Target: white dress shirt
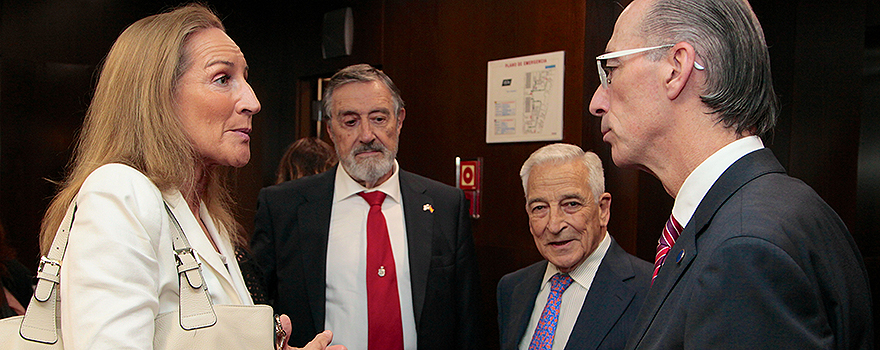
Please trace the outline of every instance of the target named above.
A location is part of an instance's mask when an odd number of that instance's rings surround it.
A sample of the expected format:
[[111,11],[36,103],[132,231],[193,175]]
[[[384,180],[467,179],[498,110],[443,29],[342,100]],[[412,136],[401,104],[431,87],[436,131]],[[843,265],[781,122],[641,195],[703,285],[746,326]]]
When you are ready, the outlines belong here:
[[748,153],[764,148],[762,141],[758,136],[748,136],[735,141],[720,149],[701,163],[686,179],[675,198],[672,214],[682,227],[686,227],[697,207],[719,177],[734,163]]
[[[569,274],[573,280],[572,284],[563,292],[558,316],[557,325],[554,335],[552,350],[560,350],[564,349],[583,306],[584,302],[597,271],[611,243],[610,236],[606,233],[602,240],[592,254]],[[552,263],[548,263],[543,279],[540,291],[537,296],[529,323],[519,345],[519,350],[528,350],[530,343],[550,294],[550,280],[559,270]]]
[[199,260],[206,285],[213,304],[253,304],[237,263],[232,245],[226,236],[217,230],[204,204],[200,204],[200,215],[211,237],[219,249],[218,254],[178,190],[163,193],[143,174],[131,167],[120,164],[107,164],[93,171],[82,185],[76,199],[77,207],[61,269],[61,326],[65,349],[152,349],[155,318],[158,314],[178,310],[178,274],[171,240],[172,224],[163,204],[163,199],[167,202]]
[[337,167],[329,232],[326,272],[325,328],[334,331],[333,344],[343,344],[350,350],[366,350],[368,343],[368,317],[366,283],[366,223],[370,205],[356,193],[364,191],[370,192],[374,190],[384,192],[387,196],[382,206],[382,212],[385,217],[395,262],[405,349],[416,350],[417,343],[410,276],[406,231],[399,177],[399,167],[395,160],[394,172],[390,178],[375,188],[369,190],[354,181],[342,166]]

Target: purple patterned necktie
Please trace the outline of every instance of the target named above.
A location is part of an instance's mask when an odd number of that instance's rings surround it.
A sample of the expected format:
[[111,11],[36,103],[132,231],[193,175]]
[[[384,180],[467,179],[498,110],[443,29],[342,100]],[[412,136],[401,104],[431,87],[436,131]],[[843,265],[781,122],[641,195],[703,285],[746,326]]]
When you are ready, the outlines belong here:
[[529,350],[550,350],[552,346],[558,319],[562,293],[570,286],[573,280],[570,276],[556,273],[551,279],[551,290],[536,329],[529,346]]
[[652,284],[658,273],[660,268],[664,264],[667,254],[681,233],[682,227],[674,217],[670,215],[659,240],[655,259],[654,270],[652,278]]

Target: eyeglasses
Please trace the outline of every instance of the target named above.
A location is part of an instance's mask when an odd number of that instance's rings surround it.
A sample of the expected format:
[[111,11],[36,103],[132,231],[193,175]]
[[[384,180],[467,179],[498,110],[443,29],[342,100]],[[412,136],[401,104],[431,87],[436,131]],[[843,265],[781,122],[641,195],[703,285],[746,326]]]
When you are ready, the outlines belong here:
[[[612,70],[618,67],[608,67],[607,62],[609,59],[618,58],[625,56],[657,49],[665,49],[674,46],[674,44],[666,44],[657,46],[624,50],[604,54],[596,57],[600,82],[603,88],[607,89],[611,82],[610,75]],[[693,66],[698,70],[704,70],[705,68],[695,61]]]

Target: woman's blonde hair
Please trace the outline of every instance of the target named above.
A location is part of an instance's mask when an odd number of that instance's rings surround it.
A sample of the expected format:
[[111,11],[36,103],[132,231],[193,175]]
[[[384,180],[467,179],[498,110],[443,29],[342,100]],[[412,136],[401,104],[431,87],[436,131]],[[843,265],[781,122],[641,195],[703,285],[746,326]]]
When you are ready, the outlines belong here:
[[189,4],[170,11],[141,19],[128,27],[114,43],[103,64],[94,96],[87,112],[65,179],[60,185],[60,191],[53,199],[41,224],[41,248],[44,253],[48,250],[67,208],[75,197],[88,175],[100,166],[110,163],[126,164],[142,172],[162,191],[177,189],[184,193],[194,193],[199,185],[205,186],[202,198],[217,226],[234,244],[242,245],[245,241],[242,230],[232,214],[233,201],[227,188],[228,168],[218,166],[203,169],[202,182],[197,185],[197,168],[204,168],[201,158],[183,129],[175,110],[174,92],[178,81],[191,64],[185,48],[189,36],[201,30],[211,28],[225,29],[217,16],[203,4]]

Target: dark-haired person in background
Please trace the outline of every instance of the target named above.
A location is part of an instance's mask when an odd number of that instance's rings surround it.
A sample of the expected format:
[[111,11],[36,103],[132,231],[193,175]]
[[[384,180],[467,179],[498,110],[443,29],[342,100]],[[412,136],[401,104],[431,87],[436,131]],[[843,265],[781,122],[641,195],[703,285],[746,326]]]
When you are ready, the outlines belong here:
[[281,159],[276,173],[277,177],[275,185],[283,182],[297,179],[301,177],[319,174],[331,168],[337,164],[338,160],[337,156],[333,147],[322,140],[312,137],[305,137],[297,140],[290,144]]

